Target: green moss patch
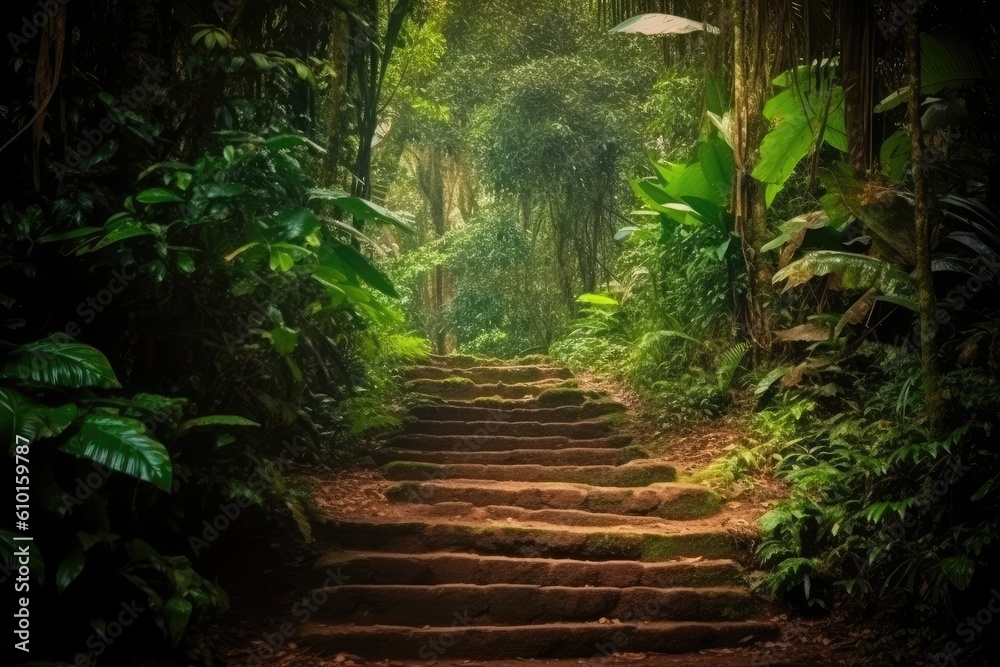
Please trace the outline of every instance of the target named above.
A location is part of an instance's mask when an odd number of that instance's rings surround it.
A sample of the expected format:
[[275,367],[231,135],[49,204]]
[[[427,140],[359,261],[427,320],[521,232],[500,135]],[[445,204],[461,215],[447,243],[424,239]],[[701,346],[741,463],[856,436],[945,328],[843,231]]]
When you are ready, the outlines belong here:
[[588,391],[577,388],[569,387],[553,387],[542,392],[537,396],[537,401],[540,406],[547,407],[570,406],[582,406],[587,400],[599,397],[597,392]]
[[607,397],[597,397],[587,399],[580,407],[580,418],[591,418],[618,413],[624,413],[626,409],[624,405]]

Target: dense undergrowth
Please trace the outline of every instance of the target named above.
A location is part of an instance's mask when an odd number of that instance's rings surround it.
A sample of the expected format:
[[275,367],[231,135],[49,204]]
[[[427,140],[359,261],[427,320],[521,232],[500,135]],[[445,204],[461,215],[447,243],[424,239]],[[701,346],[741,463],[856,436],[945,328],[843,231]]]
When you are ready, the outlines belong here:
[[[768,203],[778,224],[759,252],[768,259],[767,281],[785,290],[755,288],[767,301],[773,344],[762,350],[759,331],[748,327],[742,296],[759,276],[747,276],[730,207],[732,154],[725,142],[724,109],[708,109],[713,119],[681,164],[652,160],[655,177],[632,182],[642,208],[634,224],[618,231],[621,248],[605,290],[578,297],[579,312],[550,352],[573,367],[615,377],[637,390],[664,425],[721,417],[748,421],[745,441],[692,478],[734,494],[765,474],[781,481],[789,494],[762,518],[757,560],[767,574],[759,583],[759,591],[803,613],[818,614],[842,605],[889,633],[863,644],[860,659],[876,664],[940,664],[954,654],[975,662],[990,652],[992,630],[961,623],[983,608],[996,581],[998,501],[995,442],[998,399],[996,301],[1000,233],[988,171],[993,158],[976,143],[990,114],[975,117],[943,111],[987,93],[971,84],[925,103],[942,111],[922,117],[928,145],[946,147],[918,166],[908,163],[905,129],[884,139],[881,170],[859,176],[846,164],[842,106],[832,105],[822,121],[824,130],[793,149],[789,135],[821,107],[815,100],[841,96],[839,71],[815,65],[777,77],[763,113],[772,120],[753,176],[768,185]],[[913,178],[919,168],[937,215],[931,253],[937,302],[936,329],[944,412],[936,422],[929,415],[917,324],[918,286],[914,279]],[[967,49],[943,37],[924,56],[947,60],[946,49]],[[882,113],[906,122],[888,103]],[[801,92],[790,84],[800,76]]]
[[[14,189],[5,189],[0,250],[0,361],[0,432],[32,501],[16,527],[5,518],[0,543],[5,563],[13,563],[18,533],[31,534],[31,655],[58,664],[123,664],[124,657],[152,654],[187,664],[214,664],[216,651],[206,625],[229,607],[229,598],[217,581],[233,558],[311,540],[309,491],[285,480],[293,466],[343,463],[364,454],[375,432],[396,426],[402,367],[427,357],[426,340],[409,335],[393,284],[371,258],[381,247],[373,236],[411,233],[407,220],[339,187],[343,176],[323,165],[330,152],[343,149],[319,136],[332,107],[315,102],[336,87],[336,63],[307,54],[339,27],[336,14],[316,23],[297,15],[274,24],[267,8],[223,11],[231,25],[206,25],[221,18],[207,5],[170,17],[149,14],[155,6],[134,3],[101,18],[76,5],[68,8],[73,58],[48,122],[25,135]],[[123,58],[103,36],[157,30],[157,48]],[[22,86],[40,79],[47,51],[10,58]],[[15,128],[35,113],[29,96],[4,109],[5,127]],[[63,24],[53,22],[42,45],[61,44]]]

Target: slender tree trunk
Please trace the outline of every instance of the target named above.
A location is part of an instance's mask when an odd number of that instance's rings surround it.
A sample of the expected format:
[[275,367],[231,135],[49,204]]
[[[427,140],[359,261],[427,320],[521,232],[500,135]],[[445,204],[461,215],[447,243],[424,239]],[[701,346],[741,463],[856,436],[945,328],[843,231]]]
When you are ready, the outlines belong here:
[[[448,219],[448,198],[444,174],[446,155],[440,146],[430,145],[421,151],[417,160],[417,179],[418,187],[428,205],[436,239],[443,237],[447,233]],[[438,354],[447,354],[447,331],[444,320],[446,293],[445,268],[439,264],[434,271],[432,292],[433,296],[432,310],[435,322],[434,335]]]
[[920,324],[920,350],[925,409],[930,430],[935,436],[941,432],[943,413],[943,403],[940,376],[937,363],[936,322],[935,317],[937,309],[931,262],[930,210],[925,168],[923,157],[925,145],[921,119],[921,68],[920,35],[915,13],[910,19],[906,32],[908,76],[910,91],[908,105],[908,129],[910,137],[914,188],[914,211],[916,238],[918,305]]
[[759,158],[759,148],[767,129],[762,114],[765,98],[770,88],[773,53],[768,22],[770,0],[731,0],[729,14],[733,27],[733,88],[732,139],[734,155],[734,178],[732,204],[736,233],[740,238],[748,279],[748,285],[741,316],[747,334],[759,349],[768,349],[773,342],[768,305],[771,300],[771,273],[759,252],[767,236],[767,212],[764,187],[752,178],[751,174]]
[[872,167],[873,157],[872,145],[873,95],[875,60],[875,25],[874,4],[868,0],[840,0],[840,17],[841,61],[845,102],[845,115],[850,161],[858,175],[863,175]]

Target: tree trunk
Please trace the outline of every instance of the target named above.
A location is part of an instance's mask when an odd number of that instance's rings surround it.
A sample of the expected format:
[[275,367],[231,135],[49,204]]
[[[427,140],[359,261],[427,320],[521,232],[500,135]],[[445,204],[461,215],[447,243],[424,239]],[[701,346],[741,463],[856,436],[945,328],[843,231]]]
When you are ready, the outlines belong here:
[[[446,158],[442,147],[430,144],[419,153],[416,166],[418,187],[428,205],[435,238],[438,239],[446,235],[448,223],[448,200],[444,175]],[[447,354],[447,330],[444,323],[445,297],[445,271],[443,266],[439,265],[434,269],[432,311],[435,324],[434,337],[438,354]]]
[[868,0],[840,0],[840,17],[841,61],[845,102],[845,114],[850,162],[859,176],[863,176],[872,166],[873,158],[872,142],[873,94],[875,67],[875,26],[874,5]]
[[908,129],[910,137],[914,188],[914,215],[916,238],[916,275],[918,286],[918,305],[920,324],[920,351],[925,410],[929,429],[933,435],[939,435],[942,427],[943,405],[940,376],[937,363],[936,326],[935,318],[937,309],[931,262],[930,210],[924,158],[924,137],[921,119],[921,68],[920,35],[916,15],[912,15],[907,27],[907,48],[908,81],[910,91],[908,105]]
[[733,87],[732,138],[734,157],[734,178],[732,198],[732,212],[735,218],[735,230],[740,239],[748,278],[747,292],[740,316],[747,334],[759,349],[768,349],[773,341],[768,303],[772,300],[771,273],[760,254],[760,248],[767,239],[767,212],[764,187],[752,178],[751,174],[759,158],[759,149],[767,128],[762,114],[765,98],[771,87],[773,50],[768,35],[772,32],[768,24],[770,0],[731,0],[729,15],[733,25]]

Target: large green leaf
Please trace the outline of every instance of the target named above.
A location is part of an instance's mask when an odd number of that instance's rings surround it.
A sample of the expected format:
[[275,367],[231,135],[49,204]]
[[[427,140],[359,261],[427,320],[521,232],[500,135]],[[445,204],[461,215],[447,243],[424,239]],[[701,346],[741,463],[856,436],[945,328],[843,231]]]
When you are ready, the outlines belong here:
[[171,191],[164,188],[152,188],[141,192],[135,196],[136,200],[145,204],[180,203],[185,200]]
[[64,431],[77,416],[77,407],[72,403],[53,409],[34,402],[21,394],[9,388],[0,388],[0,442],[9,442],[13,444],[17,435],[32,441],[41,438],[53,437]]
[[107,225],[105,228],[106,234],[96,242],[80,250],[80,254],[101,249],[122,241],[132,238],[155,235],[158,230],[157,226],[145,223],[130,217],[125,217]]
[[711,224],[725,233],[729,229],[731,217],[727,211],[730,197],[733,168],[733,151],[724,141],[717,139],[699,144],[697,161],[683,165],[649,159],[658,182],[646,179],[634,179],[630,184],[636,195],[649,210],[662,215],[666,234],[671,221],[690,226]]
[[35,440],[43,429],[48,412],[48,408],[32,401],[14,390],[0,387],[0,437],[4,443],[12,443],[18,435],[31,441]]
[[334,248],[336,255],[341,261],[344,267],[348,269],[363,281],[375,289],[391,297],[398,298],[398,294],[388,277],[367,259],[351,246],[340,244]]
[[910,160],[911,148],[909,135],[905,129],[898,129],[883,142],[880,151],[880,161],[883,170],[893,183],[900,183],[905,175],[906,167]]
[[365,221],[391,224],[408,233],[413,233],[414,229],[398,215],[373,202],[353,196],[334,200],[333,204],[345,212],[357,218]]
[[[921,34],[921,94],[934,94],[948,87],[955,88],[983,77],[983,70],[980,56],[973,42],[959,34],[941,34],[937,35]],[[882,113],[905,103],[909,97],[909,86],[897,90],[880,102],[874,109],[876,113]]]
[[577,303],[595,307],[612,308],[618,308],[620,304],[618,301],[613,298],[598,294],[586,293],[577,297]]
[[302,145],[307,145],[321,152],[327,152],[321,146],[303,135],[297,134],[286,133],[282,134],[273,135],[265,139],[265,143],[269,149],[276,151],[282,150]]
[[893,265],[878,259],[858,254],[835,251],[816,251],[789,265],[775,274],[773,280],[775,284],[787,281],[784,291],[803,284],[816,277],[832,274],[837,275],[845,289],[878,289],[882,294],[912,301],[917,292],[916,280]]
[[173,596],[165,604],[162,613],[165,621],[166,631],[171,641],[175,646],[182,638],[193,609],[193,605],[187,600],[178,596]]
[[192,429],[216,427],[217,426],[231,426],[258,427],[261,425],[241,416],[220,414],[218,415],[209,415],[190,419],[185,421],[180,424],[177,431],[178,435]]
[[92,413],[86,416],[79,431],[61,446],[62,450],[75,456],[92,460],[121,473],[149,482],[166,491],[170,492],[172,481],[172,465],[167,451],[161,443],[147,435],[142,422],[117,415]]
[[763,114],[772,123],[773,129],[764,137],[760,151],[760,159],[752,174],[754,178],[767,184],[767,206],[771,204],[801,161],[812,152],[821,140],[842,151],[846,151],[847,147],[844,112],[844,95],[841,87],[827,84],[818,89],[807,78],[802,86],[792,86],[777,94],[766,103]]
[[116,388],[121,386],[106,357],[96,348],[77,342],[65,335],[55,335],[17,348],[12,360],[6,364],[0,376],[18,379],[44,385],[75,388],[86,387]]
[[955,556],[942,559],[940,563],[941,569],[947,578],[960,590],[966,590],[971,583],[976,569],[975,562],[966,556]]
[[43,236],[39,239],[39,243],[46,243],[55,242],[89,236],[104,231],[104,227],[97,227],[85,226],[66,232],[54,234],[50,234]]
[[313,233],[322,226],[321,221],[308,208],[284,209],[267,221],[267,235],[270,241],[298,241]]
[[704,142],[698,146],[698,160],[706,182],[714,190],[716,197],[712,201],[724,205],[729,201],[733,177],[733,151],[722,139],[709,142]]

